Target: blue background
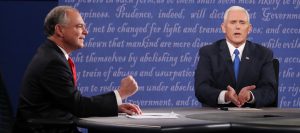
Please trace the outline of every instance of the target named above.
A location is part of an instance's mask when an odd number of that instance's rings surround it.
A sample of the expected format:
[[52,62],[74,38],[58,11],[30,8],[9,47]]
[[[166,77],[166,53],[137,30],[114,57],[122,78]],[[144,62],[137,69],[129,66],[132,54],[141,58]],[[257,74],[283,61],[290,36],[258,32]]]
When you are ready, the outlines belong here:
[[[43,22],[46,15],[54,6],[58,5],[57,1],[46,0],[44,1],[0,1],[0,10],[1,18],[0,25],[1,28],[0,33],[1,43],[0,70],[3,76],[14,110],[15,110],[18,103],[18,99],[21,80],[24,72],[37,47],[44,41],[45,37],[43,33]],[[282,12],[299,14],[299,8],[292,4],[286,5],[280,5],[276,9],[274,5],[243,5],[243,6],[251,12],[256,12],[256,18],[251,20],[253,26],[264,29],[262,33],[251,33],[249,39],[259,43],[265,44],[270,41],[276,40],[290,42],[297,40],[299,44],[299,33],[291,34],[276,33],[266,34],[265,27],[271,27],[275,28],[281,25],[281,27],[288,27],[299,28],[300,23],[299,19],[289,20],[279,20],[263,21],[262,16],[262,8],[269,8],[271,13],[278,13]],[[288,49],[284,48],[272,48],[274,52],[274,57],[282,59],[280,66],[279,97],[278,105],[282,108],[296,108],[300,107],[299,84],[299,63],[288,63],[283,61],[288,57],[294,57],[299,58],[299,48]],[[99,10],[101,6],[101,10],[110,12],[112,17],[107,19],[96,20],[87,18],[85,20],[87,24],[92,23],[91,27],[99,25],[106,26],[111,22],[116,26],[122,24],[126,21],[130,25],[139,26],[143,26],[147,23],[155,23],[162,28],[165,23],[173,24],[178,23],[181,25],[193,26],[198,23],[206,27],[219,27],[223,19],[208,19],[204,18],[200,19],[191,20],[187,18],[183,19],[156,19],[154,14],[152,19],[117,19],[113,17],[116,10],[121,4],[95,5],[66,3],[77,7],[81,11]],[[91,70],[104,72],[111,66],[115,69],[121,67],[126,71],[137,71],[148,70],[155,67],[155,70],[188,70],[193,71],[195,66],[191,63],[180,63],[173,67],[167,63],[137,63],[134,67],[130,67],[130,63],[86,63],[77,61],[76,63],[79,72]],[[99,56],[112,55],[113,51],[120,55],[128,55],[131,51],[136,55],[144,55],[147,51],[151,54],[157,52],[161,54],[166,51],[172,55],[180,55],[188,53],[194,58],[199,48],[146,48],[111,48],[99,49],[87,48],[76,51],[72,55],[73,58],[77,53],[88,54],[94,52]],[[192,104],[195,99],[193,91],[183,92],[153,92],[144,90],[139,92],[128,100],[128,102],[141,102],[141,100],[166,100],[170,99],[172,104],[166,104],[171,107],[177,106],[175,100],[181,100],[190,102],[185,106],[202,106],[198,103]],[[198,4],[171,5],[157,6],[140,4],[137,8],[141,11],[148,11],[157,14],[160,9],[165,11],[171,8],[175,10],[185,8],[185,13],[195,11],[206,8],[206,18],[214,8],[221,12],[228,8],[231,4],[220,5]],[[168,41],[192,41],[197,37],[203,42],[210,43],[223,37],[223,33],[213,34],[173,34],[170,38],[164,33],[153,34],[150,39],[155,40],[160,37],[161,40]],[[178,81],[187,85],[190,81],[193,87],[193,77],[175,79],[155,77],[143,77],[137,76],[136,79],[140,86],[144,86],[159,85],[162,81],[164,86],[171,86]],[[86,40],[87,43],[89,39],[108,41],[117,38],[121,40],[131,41],[135,39],[139,40],[147,34],[140,34],[135,37],[131,34],[117,33],[92,33],[91,30]],[[96,78],[83,78],[79,79],[79,83],[83,86],[89,86],[94,85],[99,86],[106,86],[112,84],[116,89],[122,76],[119,77],[112,77],[106,81],[104,77]],[[92,92],[90,86],[86,91],[82,91],[84,95],[92,95],[105,92],[101,91]],[[288,69],[296,74],[292,77],[286,77]],[[134,5],[128,4],[126,9],[133,11]],[[145,107],[150,105],[145,103]],[[186,105],[177,105],[181,107]]]

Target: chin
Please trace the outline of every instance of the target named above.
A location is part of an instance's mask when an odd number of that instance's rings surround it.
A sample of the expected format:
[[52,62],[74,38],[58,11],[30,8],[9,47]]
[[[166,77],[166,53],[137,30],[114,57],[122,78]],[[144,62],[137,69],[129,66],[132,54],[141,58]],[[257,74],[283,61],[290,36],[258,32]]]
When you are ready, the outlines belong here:
[[83,48],[84,47],[84,43],[79,43],[78,46],[78,48]]
[[244,42],[246,40],[242,39],[237,39],[232,42],[239,44]]
[[78,49],[80,49],[84,47],[84,45],[80,45],[79,47],[78,45]]

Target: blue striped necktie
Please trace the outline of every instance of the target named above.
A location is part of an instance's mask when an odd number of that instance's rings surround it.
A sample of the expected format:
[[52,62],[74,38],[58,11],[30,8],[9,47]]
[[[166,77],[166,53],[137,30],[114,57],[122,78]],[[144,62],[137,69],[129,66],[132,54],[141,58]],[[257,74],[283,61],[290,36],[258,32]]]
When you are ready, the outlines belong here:
[[235,56],[234,61],[234,66],[235,78],[237,82],[238,76],[239,66],[240,60],[238,54],[239,56],[239,52],[238,49],[235,49],[234,52]]

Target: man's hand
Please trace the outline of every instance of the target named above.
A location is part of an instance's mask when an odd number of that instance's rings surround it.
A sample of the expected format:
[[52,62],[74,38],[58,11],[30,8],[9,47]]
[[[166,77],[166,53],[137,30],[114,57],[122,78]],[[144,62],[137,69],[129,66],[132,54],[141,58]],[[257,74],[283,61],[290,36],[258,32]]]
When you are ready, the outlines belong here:
[[123,100],[136,93],[138,89],[138,87],[137,83],[133,77],[129,75],[129,76],[126,77],[121,80],[121,82],[120,89],[118,91],[122,100]]
[[241,104],[239,100],[238,101],[238,97],[234,89],[229,85],[227,87],[227,92],[225,94],[225,99],[226,103],[228,101],[230,101],[236,105],[236,106],[241,107]]
[[248,102],[250,100],[251,96],[250,90],[251,92],[253,90],[257,87],[254,85],[250,85],[252,86],[247,86],[241,89],[241,90],[238,95],[238,99],[240,102],[241,106],[245,104],[244,103]]
[[118,111],[122,113],[127,113],[125,114],[133,115],[137,114],[138,115],[142,114],[142,112],[138,105],[129,103],[124,103],[118,106]]

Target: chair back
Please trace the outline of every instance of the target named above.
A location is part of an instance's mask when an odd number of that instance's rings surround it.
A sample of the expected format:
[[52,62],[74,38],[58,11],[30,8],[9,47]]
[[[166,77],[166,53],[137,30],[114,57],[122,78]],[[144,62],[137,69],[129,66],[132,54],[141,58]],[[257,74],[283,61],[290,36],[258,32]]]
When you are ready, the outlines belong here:
[[273,64],[276,81],[276,85],[275,90],[276,97],[275,102],[274,102],[272,107],[278,107],[278,92],[279,78],[279,63],[278,59],[273,59]]
[[6,88],[0,71],[0,133],[11,133],[13,125],[13,115],[12,108],[8,94],[6,90]]

